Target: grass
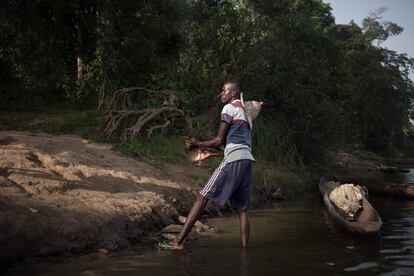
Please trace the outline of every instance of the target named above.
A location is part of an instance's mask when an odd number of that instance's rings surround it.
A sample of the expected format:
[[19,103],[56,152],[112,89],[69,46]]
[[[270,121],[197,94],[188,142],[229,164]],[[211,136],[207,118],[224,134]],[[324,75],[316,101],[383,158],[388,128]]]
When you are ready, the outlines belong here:
[[197,183],[202,184],[207,183],[207,182],[209,179],[210,178],[206,175],[204,175],[196,173],[191,173],[193,174],[189,174],[189,177]]
[[273,200],[279,196],[288,198],[292,196],[302,194],[316,188],[316,185],[318,176],[310,168],[302,166],[300,167],[289,168],[282,166],[278,166],[273,162],[257,160],[253,168],[253,183],[252,204],[256,205],[261,202],[269,200]]
[[303,165],[303,163],[293,138],[293,134],[289,127],[281,122],[270,121],[259,117],[254,123],[252,140],[253,144],[253,153],[257,161],[253,170],[254,193],[252,199],[257,202],[267,198],[272,198],[272,194],[280,192],[286,196],[297,194],[301,194],[309,190],[313,187],[315,177],[311,169]]
[[102,128],[104,124],[104,113],[100,111],[91,110],[89,111],[70,111],[35,113],[21,112],[23,113],[5,113],[0,115],[1,119],[0,130],[12,130],[23,131],[42,132],[54,134],[78,134],[83,138],[95,142],[103,142],[104,138],[102,132]]
[[296,173],[292,171],[285,169],[279,169],[276,173],[276,181],[280,186],[281,188],[289,193],[294,194],[299,193],[303,193],[306,187],[304,179]]
[[148,159],[155,164],[161,166],[166,163],[182,162],[188,158],[185,152],[184,142],[184,138],[180,136],[167,137],[160,135],[156,135],[147,140],[136,140],[115,144],[114,148],[123,154],[132,157],[143,157]]
[[212,157],[214,158],[210,158],[204,161],[202,166],[206,167],[210,170],[214,170],[215,169],[219,166],[223,159],[222,157]]
[[280,166],[294,167],[302,162],[299,154],[293,139],[293,136],[290,130],[281,122],[268,121],[268,120],[259,118],[254,122],[253,126],[252,143],[253,153],[257,159],[266,160]]
[[[288,130],[281,124],[271,124],[267,121],[259,119],[255,121],[253,136],[253,153],[258,161],[254,167],[254,184],[256,193],[264,195],[274,192],[280,187],[288,194],[301,193],[309,188],[307,180],[309,176],[303,166]],[[102,131],[104,120],[104,112],[92,111],[67,111],[43,113],[1,113],[0,130],[14,130],[40,132],[55,134],[78,134],[85,139],[94,142],[105,142]],[[143,158],[158,167],[163,167],[167,164],[185,162],[188,158],[184,144],[184,137],[176,135],[169,136],[158,134],[146,140],[136,140],[125,142],[114,142],[114,149],[127,156],[137,158]],[[223,158],[211,158],[204,161],[202,166],[213,170],[218,167]],[[195,174],[192,177],[196,182],[207,182],[206,176]]]
[[[103,134],[104,120],[104,112],[93,110],[87,111],[68,111],[35,113],[25,112],[0,114],[0,130],[13,130],[22,131],[43,132],[53,134],[78,134],[83,138],[93,142],[106,142]],[[140,158],[145,157],[155,164],[161,165],[170,162],[179,162],[183,161],[187,158],[184,146],[184,138],[179,136],[166,137],[161,135],[156,135],[147,140],[136,140],[125,142],[114,141],[114,149],[127,156]]]
[[[41,132],[53,134],[77,134],[89,141],[97,143],[106,142],[103,132],[104,123],[104,112],[94,110],[84,111],[64,111],[57,112],[38,112],[34,113],[26,112],[0,114],[0,130],[9,130],[22,131]],[[113,139],[114,149],[127,156],[137,158],[144,158],[152,164],[161,168],[167,163],[182,162],[187,158],[184,146],[184,138],[179,136],[167,137],[160,135],[156,135],[147,140],[136,140],[125,142],[121,142]]]

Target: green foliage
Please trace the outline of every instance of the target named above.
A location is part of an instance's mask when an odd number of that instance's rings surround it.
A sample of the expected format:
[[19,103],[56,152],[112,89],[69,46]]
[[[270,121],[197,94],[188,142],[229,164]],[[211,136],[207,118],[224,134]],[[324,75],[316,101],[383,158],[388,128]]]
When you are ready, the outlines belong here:
[[203,160],[202,166],[209,168],[211,170],[213,170],[219,167],[220,163],[222,162],[222,158],[218,157],[214,157],[216,158],[210,158],[204,161]]
[[[330,5],[319,1],[300,0],[288,1],[166,1],[121,0],[117,1],[16,1],[6,0],[0,13],[0,31],[2,35],[0,42],[0,105],[3,110],[46,110],[64,108],[87,110],[91,108],[106,109],[114,91],[123,87],[136,86],[177,91],[181,109],[189,116],[198,116],[217,104],[216,97],[223,82],[228,79],[239,78],[243,80],[247,99],[259,99],[265,102],[262,113],[254,125],[253,148],[256,156],[283,166],[291,167],[320,160],[324,150],[350,145],[357,148],[390,154],[405,141],[413,108],[414,86],[409,76],[414,67],[414,59],[379,46],[389,37],[400,33],[404,30],[395,23],[381,21],[382,9],[366,18],[361,27],[353,23],[346,25],[335,24]],[[137,151],[146,156],[173,156],[169,153],[156,152],[153,141],[137,141],[137,145],[126,146],[126,152]],[[48,130],[58,132],[77,130],[76,126],[52,120]],[[136,96],[134,104],[152,106],[152,101]],[[177,129],[164,135],[176,136],[183,133],[183,127],[177,125]],[[68,117],[69,122],[80,124],[84,123]],[[165,147],[165,140],[153,139]]]
[[307,167],[302,166],[289,169],[283,166],[279,166],[274,163],[261,160],[258,160],[253,168],[253,187],[252,200],[256,203],[263,200],[272,199],[289,196],[297,194],[302,194],[315,188],[314,184],[319,181],[320,174],[319,174]]
[[42,113],[4,113],[0,115],[1,120],[4,124],[0,124],[0,130],[26,130],[37,132],[42,132],[54,134],[71,134],[75,133],[80,135],[85,139],[95,142],[103,142],[104,138],[102,134],[102,128],[104,121],[104,113],[99,111],[92,110],[83,112],[75,111],[65,111]]
[[290,191],[288,192],[298,193],[302,192],[305,190],[304,185],[304,180],[297,174],[287,170],[282,170],[277,172],[276,179],[277,183],[285,190]]
[[292,131],[280,120],[267,120],[262,117],[254,121],[252,142],[253,153],[258,159],[271,161],[272,162],[279,166],[283,166],[283,165],[292,167],[301,164],[301,158],[294,142]]
[[66,30],[65,20],[71,20],[68,7],[69,3],[50,1],[4,1],[0,18],[0,32],[2,36],[0,44],[0,64],[6,67],[7,74],[0,77],[4,83],[12,82],[12,86],[0,88],[0,95],[2,108],[8,110],[40,110],[58,104],[62,105],[65,93],[72,89],[67,79],[71,71],[70,55],[74,52],[67,38],[71,36]]
[[180,162],[184,161],[187,157],[185,153],[185,150],[183,141],[183,137],[178,136],[172,137],[168,137],[157,135],[146,141],[140,140],[135,140],[130,142],[126,142],[120,143],[115,145],[115,149],[119,150],[123,154],[133,157],[143,157],[148,159],[157,164],[169,163],[174,162]]
[[400,34],[403,30],[403,28],[396,24],[392,22],[386,21],[379,21],[383,17],[380,15],[388,10],[384,7],[383,7],[372,13],[367,17],[363,20],[362,25],[364,32],[364,36],[370,43],[376,40],[380,44],[385,41],[388,37]]
[[197,173],[196,173],[188,175],[195,181],[195,182],[200,184],[204,184],[209,180],[208,176]]

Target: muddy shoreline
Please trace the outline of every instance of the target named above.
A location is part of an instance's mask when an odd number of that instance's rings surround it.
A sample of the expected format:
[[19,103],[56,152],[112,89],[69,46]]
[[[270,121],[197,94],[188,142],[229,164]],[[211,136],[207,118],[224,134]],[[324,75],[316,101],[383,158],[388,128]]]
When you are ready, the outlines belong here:
[[[0,266],[4,267],[17,262],[23,262],[55,256],[67,256],[96,251],[102,248],[108,252],[127,248],[165,226],[176,222],[177,217],[190,208],[195,195],[211,172],[206,169],[198,168],[191,165],[171,165],[167,171],[158,169],[145,162],[125,157],[111,150],[111,144],[93,144],[75,135],[56,136],[40,133],[1,131],[0,139]],[[217,206],[211,205],[207,210],[212,214],[217,213]]]
[[[10,131],[0,131],[0,268],[5,268],[19,264],[29,264],[97,252],[104,254],[125,249],[142,242],[154,242],[154,234],[170,224],[179,224],[179,215],[186,215],[194,201],[195,197],[213,172],[206,168],[197,167],[189,162],[170,164],[164,168],[156,167],[147,162],[123,156],[112,149],[112,145],[90,143],[76,135],[53,135],[41,133]],[[211,202],[207,206],[205,213],[210,217],[231,213],[229,206],[221,207]],[[269,195],[255,186],[256,205],[263,206],[269,199]],[[275,199],[272,193],[271,198]]]
[[[63,135],[57,136],[41,133],[6,131],[0,131],[0,267],[6,267],[18,263],[28,263],[95,252],[108,253],[129,248],[133,245],[148,240],[148,237],[168,225],[178,223],[179,215],[186,215],[193,202],[194,198],[211,173],[208,169],[195,167],[191,164],[172,164],[166,169],[159,169],[145,162],[123,156],[111,149],[111,144],[94,144],[74,135]],[[373,162],[358,159],[347,153],[339,152],[328,156],[331,166],[326,169],[331,173],[376,177],[381,174],[378,170],[378,165]],[[224,210],[209,202],[207,213],[212,216],[219,215]]]

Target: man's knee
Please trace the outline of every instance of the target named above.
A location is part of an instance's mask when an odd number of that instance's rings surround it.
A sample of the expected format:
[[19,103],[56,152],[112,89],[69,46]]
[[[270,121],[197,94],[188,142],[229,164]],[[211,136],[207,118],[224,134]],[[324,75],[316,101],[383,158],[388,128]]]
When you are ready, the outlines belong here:
[[238,214],[241,215],[247,215],[247,210],[243,209],[237,209]]
[[208,199],[205,197],[199,194],[198,194],[196,198],[196,202],[200,203],[204,203],[204,204],[208,202]]

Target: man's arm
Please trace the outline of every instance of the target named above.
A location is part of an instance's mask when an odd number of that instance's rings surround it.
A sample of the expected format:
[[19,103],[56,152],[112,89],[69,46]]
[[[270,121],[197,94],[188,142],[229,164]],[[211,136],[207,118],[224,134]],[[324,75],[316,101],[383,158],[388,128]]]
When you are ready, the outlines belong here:
[[209,158],[210,157],[224,156],[224,150],[220,149],[220,150],[216,152],[208,151]]
[[193,137],[189,138],[186,138],[186,147],[187,149],[191,149],[195,147],[217,147],[223,145],[225,141],[227,134],[229,126],[229,124],[225,122],[222,121],[220,124],[217,136],[210,140],[202,142]]

